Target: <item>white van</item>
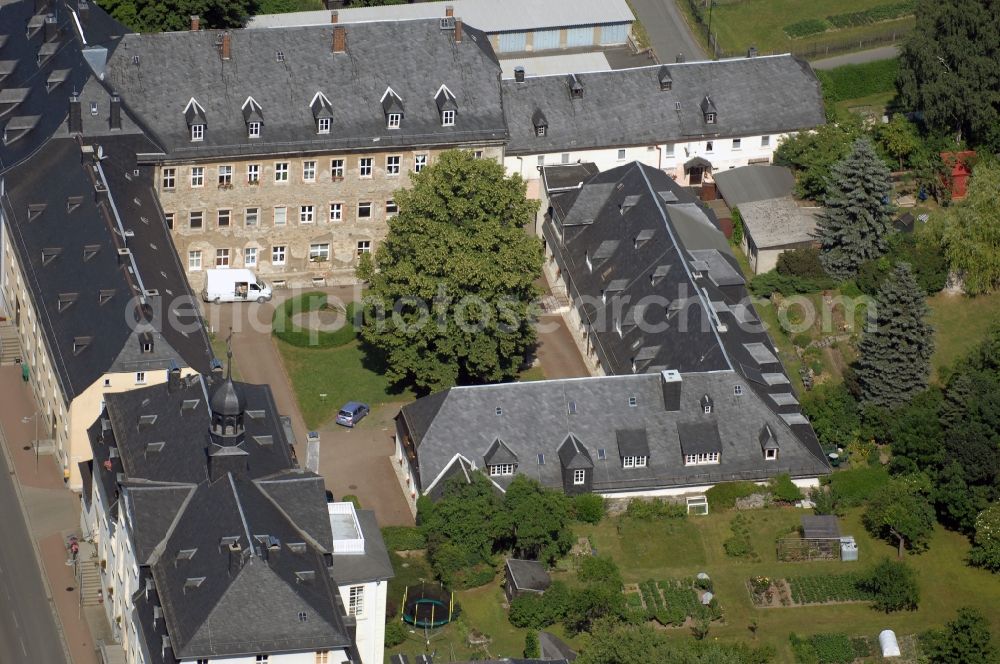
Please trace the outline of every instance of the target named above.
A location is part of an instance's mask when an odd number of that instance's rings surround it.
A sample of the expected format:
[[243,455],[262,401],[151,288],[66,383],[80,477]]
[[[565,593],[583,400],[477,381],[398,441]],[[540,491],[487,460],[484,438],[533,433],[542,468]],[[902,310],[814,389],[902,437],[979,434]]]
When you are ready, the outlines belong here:
[[248,269],[208,269],[206,273],[206,287],[201,294],[206,302],[227,302],[254,301],[261,303],[268,301],[272,298],[272,288]]

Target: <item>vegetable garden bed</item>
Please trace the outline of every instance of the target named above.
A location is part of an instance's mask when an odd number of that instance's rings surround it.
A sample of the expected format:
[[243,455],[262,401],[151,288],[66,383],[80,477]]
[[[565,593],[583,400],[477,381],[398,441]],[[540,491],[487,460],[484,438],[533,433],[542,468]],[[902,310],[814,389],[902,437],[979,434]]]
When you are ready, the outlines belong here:
[[713,598],[708,606],[702,604],[703,593],[708,591],[703,584],[699,589],[694,578],[689,577],[682,579],[671,579],[659,581],[649,580],[636,584],[629,584],[625,590],[626,605],[629,611],[648,620],[654,620],[666,627],[682,627],[692,618],[703,614],[709,616],[712,621],[721,619],[722,613],[717,601]]

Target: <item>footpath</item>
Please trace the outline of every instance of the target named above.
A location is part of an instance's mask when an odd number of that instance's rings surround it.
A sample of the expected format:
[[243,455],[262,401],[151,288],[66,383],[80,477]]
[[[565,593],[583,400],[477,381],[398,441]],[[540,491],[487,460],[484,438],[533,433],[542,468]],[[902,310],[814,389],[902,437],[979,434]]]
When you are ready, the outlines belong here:
[[[72,565],[67,565],[67,539],[72,535],[80,536],[81,497],[65,487],[61,473],[53,457],[45,454],[36,457],[32,444],[35,434],[35,405],[30,386],[22,381],[20,366],[0,366],[0,431],[20,506],[4,506],[9,509],[21,509],[25,516],[36,557],[40,561],[49,602],[58,618],[57,625],[63,639],[63,649],[68,651],[72,664],[99,664],[95,637],[89,626],[94,623],[98,637],[106,638],[109,630],[103,616],[103,607],[83,607]],[[43,420],[38,422],[41,439],[48,425]]]

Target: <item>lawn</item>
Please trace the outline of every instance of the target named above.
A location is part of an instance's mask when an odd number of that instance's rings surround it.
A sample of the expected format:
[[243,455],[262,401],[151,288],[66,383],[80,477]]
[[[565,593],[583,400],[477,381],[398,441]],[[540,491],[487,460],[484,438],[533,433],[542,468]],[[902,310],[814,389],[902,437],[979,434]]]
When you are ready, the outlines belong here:
[[[914,20],[912,16],[854,27],[835,29],[831,25],[827,31],[793,39],[785,32],[787,26],[812,19],[824,20],[829,16],[866,10],[878,6],[895,4],[898,0],[827,0],[823,2],[803,2],[799,0],[718,0],[712,5],[711,30],[716,33],[722,49],[729,55],[745,54],[749,45],[756,45],[761,53],[782,53],[791,51],[823,57],[827,53],[841,52],[852,49],[849,43],[854,42],[853,50],[858,50],[858,42],[866,42],[879,35],[896,32],[900,37],[913,28]],[[691,9],[688,0],[677,0],[679,7],[691,17]],[[700,39],[704,40],[704,29],[694,29],[694,33]],[[694,0],[699,7],[707,6],[700,0]],[[860,48],[870,48],[870,43],[863,43]],[[704,13],[706,23],[708,14]]]
[[1000,293],[974,297],[945,293],[941,292],[928,299],[931,311],[929,320],[935,331],[935,351],[932,361],[935,377],[942,368],[952,364],[980,342],[984,337],[991,323],[1000,322]]
[[372,406],[387,402],[412,399],[413,395],[407,391],[395,391],[378,368],[371,365],[356,341],[338,347],[326,349],[300,348],[274,339],[290,378],[306,425],[311,429],[319,428],[333,417],[341,405],[350,400],[362,401]]

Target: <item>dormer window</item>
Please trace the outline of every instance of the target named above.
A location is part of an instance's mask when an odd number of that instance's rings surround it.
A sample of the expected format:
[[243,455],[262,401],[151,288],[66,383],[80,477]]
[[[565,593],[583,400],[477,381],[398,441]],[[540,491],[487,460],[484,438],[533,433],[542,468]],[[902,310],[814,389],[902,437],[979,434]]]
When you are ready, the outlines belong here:
[[704,414],[711,414],[714,409],[714,404],[712,398],[708,394],[704,394],[700,402],[702,409]]
[[391,87],[387,87],[380,100],[385,115],[387,128],[392,129],[396,129],[400,127],[403,114],[404,113],[403,100]]
[[491,477],[495,477],[510,476],[514,475],[515,468],[515,464],[506,463],[502,464],[489,465],[489,473]]
[[570,74],[568,84],[569,82],[569,87],[571,99],[582,99],[584,92],[582,84],[575,74]]
[[455,96],[446,85],[441,85],[433,97],[443,126],[454,126],[457,114],[457,101]]
[[706,124],[714,125],[717,121],[717,110],[709,95],[706,95],[703,99],[700,106],[703,113],[704,119]]
[[543,137],[547,135],[547,128],[548,126],[546,117],[541,110],[536,109],[533,114],[532,119],[535,135],[539,137]]
[[777,449],[766,449],[765,452],[765,460],[777,460]]
[[190,138],[192,142],[202,141],[205,135],[206,119],[204,108],[192,97],[185,107],[184,114],[186,122],[189,128]]
[[705,116],[705,120],[706,124],[715,124],[716,122],[716,114],[714,113],[706,113]]
[[743,393],[743,389],[742,385],[734,385],[734,396],[741,396]]
[[247,134],[249,138],[260,138],[263,121],[262,107],[252,96],[248,96],[241,107],[241,109],[247,129]]
[[326,117],[317,119],[317,130],[319,134],[329,134],[331,126],[331,119]]
[[672,91],[672,79],[666,66],[661,66],[658,73],[658,78],[661,91]]
[[456,112],[453,110],[446,110],[442,112],[442,126],[454,126],[455,122]]

